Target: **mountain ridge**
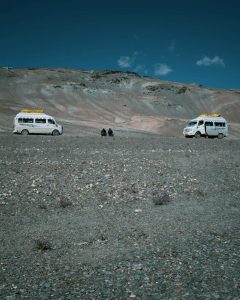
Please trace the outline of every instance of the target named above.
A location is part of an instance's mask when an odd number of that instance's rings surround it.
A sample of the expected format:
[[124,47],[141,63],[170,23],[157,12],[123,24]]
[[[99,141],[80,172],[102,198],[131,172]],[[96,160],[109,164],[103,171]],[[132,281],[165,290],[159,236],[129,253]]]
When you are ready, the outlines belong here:
[[240,90],[207,88],[197,84],[188,84],[161,80],[140,75],[134,72],[126,72],[110,70],[98,71],[88,71],[75,69],[57,68],[26,68],[20,69],[0,68],[0,101],[1,105],[0,116],[0,131],[8,131],[12,129],[12,119],[19,110],[24,108],[43,109],[48,113],[56,117],[67,129],[68,134],[88,131],[96,134],[101,127],[112,127],[117,130],[132,131],[141,131],[173,136],[180,135],[187,120],[191,119],[202,113],[220,113],[229,121],[231,129],[231,136],[239,137]]

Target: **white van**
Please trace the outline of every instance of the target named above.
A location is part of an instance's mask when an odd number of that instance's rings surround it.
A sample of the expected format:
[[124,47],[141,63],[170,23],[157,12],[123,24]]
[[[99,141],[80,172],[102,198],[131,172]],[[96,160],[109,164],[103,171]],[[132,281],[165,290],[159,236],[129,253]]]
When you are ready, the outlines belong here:
[[186,137],[193,137],[200,138],[201,136],[208,137],[217,137],[220,139],[224,137],[228,136],[228,126],[227,122],[221,115],[217,114],[203,114],[198,117],[190,121],[184,129],[182,134]]
[[22,134],[22,135],[35,134],[50,134],[55,136],[59,135],[63,133],[63,127],[60,125],[58,125],[53,117],[44,113],[43,110],[31,110],[23,109],[25,110],[21,110],[21,112],[17,114],[14,120],[14,129],[13,133]]

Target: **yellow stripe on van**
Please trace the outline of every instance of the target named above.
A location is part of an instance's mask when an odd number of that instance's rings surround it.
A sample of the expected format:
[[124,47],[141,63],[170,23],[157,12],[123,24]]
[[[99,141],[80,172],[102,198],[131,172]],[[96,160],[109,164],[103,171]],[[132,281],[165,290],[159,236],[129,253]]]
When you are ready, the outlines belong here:
[[26,113],[42,113],[45,111],[38,109],[22,109],[21,112]]
[[221,115],[219,114],[214,113],[212,114],[202,114],[198,117],[221,117]]

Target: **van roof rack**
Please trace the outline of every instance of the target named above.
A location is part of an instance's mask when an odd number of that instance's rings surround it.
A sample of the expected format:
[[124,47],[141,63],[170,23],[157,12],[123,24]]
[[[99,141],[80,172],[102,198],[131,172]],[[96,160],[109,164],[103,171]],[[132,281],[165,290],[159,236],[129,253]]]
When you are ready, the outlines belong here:
[[214,113],[212,114],[201,114],[200,117],[221,117],[221,115],[219,114]]
[[44,111],[40,109],[22,109],[21,112],[26,113],[43,113]]

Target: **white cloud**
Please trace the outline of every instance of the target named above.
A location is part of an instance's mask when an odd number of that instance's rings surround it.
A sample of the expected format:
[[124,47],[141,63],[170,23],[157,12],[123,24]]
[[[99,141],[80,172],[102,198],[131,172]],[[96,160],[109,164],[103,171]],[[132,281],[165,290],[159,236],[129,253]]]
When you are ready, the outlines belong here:
[[199,59],[196,63],[197,66],[214,66],[212,65],[224,67],[225,65],[223,59],[218,56],[213,57],[212,59],[206,56],[204,57],[200,60]]
[[164,64],[157,64],[156,63],[155,68],[154,72],[156,76],[157,75],[163,76],[168,74],[173,71],[168,65]]
[[128,68],[133,66],[135,62],[136,57],[140,54],[139,53],[138,51],[134,51],[132,55],[130,56],[121,56],[118,60],[118,65],[122,68]]
[[121,56],[118,60],[118,65],[122,68],[126,68],[131,67],[131,60],[130,56]]

